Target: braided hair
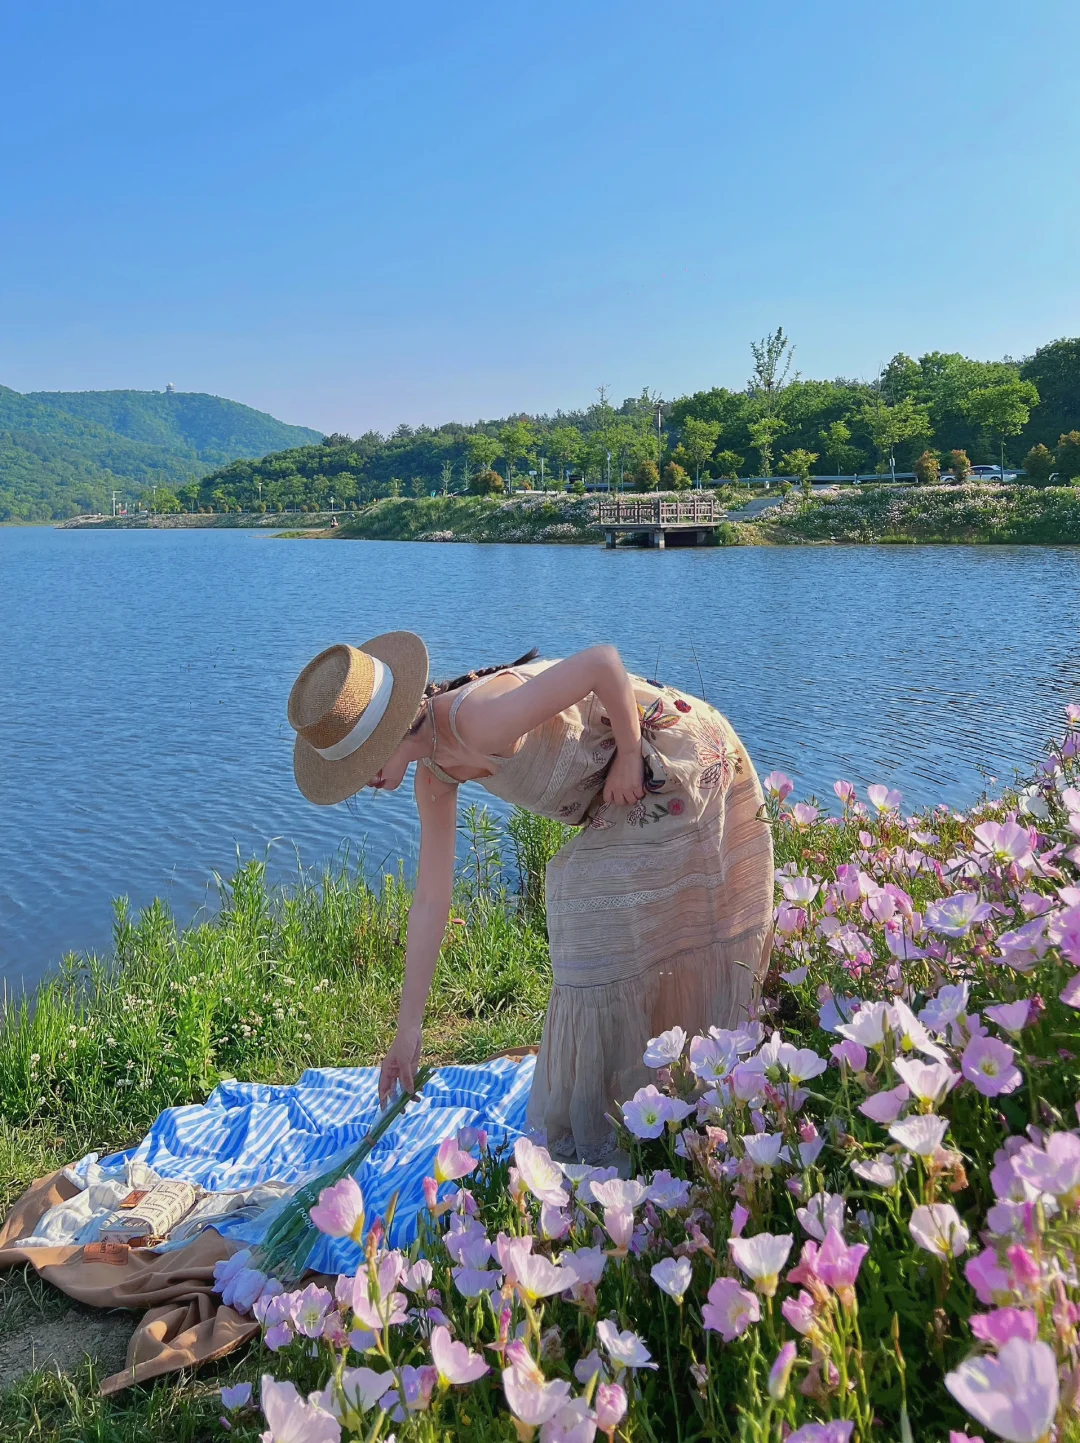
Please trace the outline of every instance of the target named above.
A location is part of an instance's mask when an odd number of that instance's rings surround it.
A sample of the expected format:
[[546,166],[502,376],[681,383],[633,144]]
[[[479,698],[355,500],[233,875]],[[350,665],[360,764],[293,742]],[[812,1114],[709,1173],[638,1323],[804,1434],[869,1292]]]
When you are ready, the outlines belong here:
[[[513,662],[479,668],[449,680],[429,682],[423,694],[423,702],[428,703],[441,694],[454,691],[480,678],[490,676],[502,671],[528,664],[538,656],[538,648],[534,647]],[[427,707],[422,704],[411,729],[414,733],[421,724]]]

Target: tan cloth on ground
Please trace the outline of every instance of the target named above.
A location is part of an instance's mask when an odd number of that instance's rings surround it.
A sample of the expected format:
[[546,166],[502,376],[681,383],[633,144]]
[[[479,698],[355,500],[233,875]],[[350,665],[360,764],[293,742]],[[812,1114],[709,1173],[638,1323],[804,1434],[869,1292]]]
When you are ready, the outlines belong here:
[[[744,1020],[769,961],[774,882],[771,830],[762,817],[763,795],[751,760],[728,721],[705,702],[656,683],[632,678],[642,719],[642,741],[650,792],[632,808],[605,805],[600,792],[616,747],[610,724],[594,695],[529,733],[511,758],[488,758],[493,774],[481,783],[489,792],[537,814],[584,825],[547,868],[547,917],[554,982],[528,1110],[529,1127],[545,1130],[555,1155],[600,1160],[611,1144],[610,1114],[652,1076],[641,1060],[649,1037],[678,1024],[691,1033],[713,1026],[732,1027]],[[462,698],[489,679],[480,678],[457,693],[450,714],[451,727]],[[525,681],[554,663],[538,662],[513,670]]]
[[130,1250],[122,1263],[89,1260],[82,1246],[14,1248],[10,1242],[29,1235],[47,1209],[77,1193],[75,1185],[58,1172],[35,1182],[18,1200],[0,1228],[0,1269],[30,1263],[41,1277],[72,1298],[92,1307],[146,1311],[129,1342],[126,1369],[104,1380],[100,1393],[109,1394],[160,1375],[220,1358],[260,1332],[258,1323],[223,1305],[213,1289],[213,1266],[237,1250],[237,1244],[208,1229],[185,1247],[158,1255],[145,1250]]

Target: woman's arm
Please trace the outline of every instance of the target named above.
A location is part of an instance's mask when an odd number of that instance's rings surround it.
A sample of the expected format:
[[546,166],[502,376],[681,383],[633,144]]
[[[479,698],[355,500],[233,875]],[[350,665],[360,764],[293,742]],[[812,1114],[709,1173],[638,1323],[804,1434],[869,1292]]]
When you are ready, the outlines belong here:
[[465,744],[481,754],[495,756],[510,753],[519,738],[594,692],[611,721],[617,752],[604,788],[605,801],[627,806],[644,795],[640,723],[634,688],[615,647],[601,644],[578,653],[550,667],[523,684],[496,694],[485,695],[487,688],[480,688],[464,699],[458,711],[457,724]]
[[417,883],[408,918],[405,975],[394,1041],[382,1064],[379,1085],[380,1105],[386,1104],[397,1083],[411,1093],[422,1044],[421,1028],[435,968],[446,929],[453,892],[455,850],[457,789],[432,776],[426,767],[416,766],[415,790],[421,825],[421,841]]

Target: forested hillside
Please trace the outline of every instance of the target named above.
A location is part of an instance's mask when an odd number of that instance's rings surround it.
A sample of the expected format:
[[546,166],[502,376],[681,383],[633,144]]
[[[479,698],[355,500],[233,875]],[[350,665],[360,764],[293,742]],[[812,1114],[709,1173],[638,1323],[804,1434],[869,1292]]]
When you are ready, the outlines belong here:
[[576,475],[619,478],[648,490],[659,482],[676,488],[697,479],[752,475],[849,473],[912,469],[920,458],[931,468],[985,462],[1021,465],[1037,445],[1031,479],[1045,481],[1056,469],[1071,477],[1080,467],[1080,339],[1053,341],[1025,360],[977,361],[956,353],[930,352],[918,359],[898,354],[874,381],[804,379],[786,337],[779,330],[752,348],[751,377],[744,389],[713,388],[661,404],[663,478],[657,476],[657,398],[646,392],[615,407],[604,396],[585,410],[434,427],[399,426],[392,434],[332,435],[320,443],[231,464],[180,490],[183,509],[276,510],[358,504],[386,496],[502,491]]
[[0,520],[55,520],[85,511],[109,510],[113,488],[133,495],[164,487],[170,492],[238,456],[259,456],[270,450],[318,439],[321,433],[283,423],[241,404],[198,393],[132,391],[22,394],[0,385]]

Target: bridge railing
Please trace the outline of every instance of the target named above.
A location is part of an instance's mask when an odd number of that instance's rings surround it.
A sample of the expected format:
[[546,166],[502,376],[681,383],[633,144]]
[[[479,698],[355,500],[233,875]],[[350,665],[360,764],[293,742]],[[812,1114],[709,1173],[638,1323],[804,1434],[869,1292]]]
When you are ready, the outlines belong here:
[[722,517],[722,511],[714,498],[671,499],[642,497],[599,502],[597,518],[600,525],[618,526],[635,525],[652,526],[675,525],[715,525]]

